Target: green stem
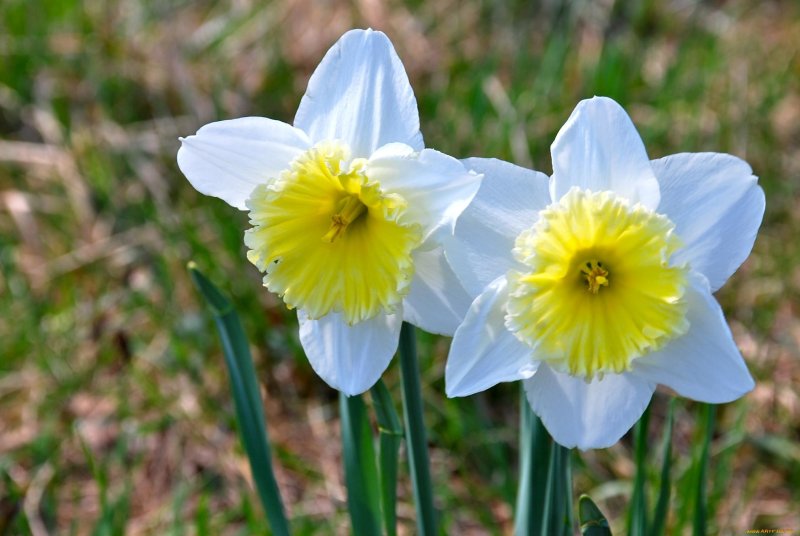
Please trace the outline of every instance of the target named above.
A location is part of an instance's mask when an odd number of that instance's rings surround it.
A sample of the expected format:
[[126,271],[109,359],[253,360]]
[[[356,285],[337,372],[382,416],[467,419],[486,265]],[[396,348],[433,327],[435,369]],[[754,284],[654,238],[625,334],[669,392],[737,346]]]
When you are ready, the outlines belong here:
[[572,477],[572,451],[568,449],[565,451],[564,466],[565,500],[565,510],[563,533],[564,536],[572,536],[574,533],[575,520],[574,511]]
[[520,399],[520,411],[521,415],[520,424],[520,479],[518,489],[515,516],[515,536],[538,536],[541,530],[546,492],[545,486],[548,474],[550,453],[552,442],[540,419],[532,412],[522,387]]
[[552,534],[572,534],[570,523],[571,518],[570,509],[572,505],[571,494],[571,450],[556,444],[554,449],[558,451],[556,458],[557,476],[556,485],[554,489],[554,494],[556,498],[554,515],[555,530]]
[[571,491],[571,484],[568,480],[570,473],[570,450],[558,444],[553,442],[550,459],[550,465],[547,480],[547,491],[544,503],[541,534],[544,536],[568,534],[572,533],[569,524],[567,512]]
[[644,536],[648,535],[647,518],[647,501],[645,491],[648,423],[649,425],[650,407],[649,404],[636,426],[634,452],[636,469],[634,479],[634,484],[629,511],[629,532],[631,536]]
[[666,524],[671,492],[671,468],[672,446],[672,432],[676,399],[672,398],[669,404],[665,427],[663,443],[663,458],[661,470],[661,480],[658,498],[652,524],[650,527],[650,533],[653,536],[662,536],[665,532]]
[[418,534],[422,536],[431,536],[436,534],[435,512],[433,502],[427,447],[426,431],[424,425],[422,400],[417,359],[414,327],[407,323],[403,323],[400,336],[399,351],[401,374],[403,408],[406,432],[408,454],[413,491],[417,515]]
[[403,437],[403,429],[393,403],[390,393],[383,382],[379,380],[371,390],[374,409],[379,428],[379,460],[382,513],[387,536],[395,536],[397,532],[396,525],[396,505],[398,464],[399,450]]
[[381,535],[379,495],[380,489],[375,460],[372,431],[363,399],[360,395],[349,397],[340,391],[339,395],[343,454],[347,492],[348,506],[354,534]]

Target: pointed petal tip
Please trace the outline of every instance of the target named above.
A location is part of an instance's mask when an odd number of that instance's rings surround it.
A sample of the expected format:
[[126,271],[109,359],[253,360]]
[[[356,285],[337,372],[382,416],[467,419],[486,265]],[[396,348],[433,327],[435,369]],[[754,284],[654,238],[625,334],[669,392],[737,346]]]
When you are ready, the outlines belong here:
[[738,386],[738,389],[732,388],[727,396],[718,397],[717,400],[711,400],[706,403],[715,403],[722,404],[731,403],[745,396],[754,390],[755,386],[755,381],[749,371],[745,371],[746,377],[742,377]]
[[465,374],[456,375],[454,368],[449,366],[450,361],[449,358],[445,370],[445,393],[448,398],[456,398],[469,396],[478,391],[466,389],[463,381]]
[[298,311],[300,342],[313,369],[328,385],[349,396],[361,395],[376,383],[388,366],[397,349],[400,327],[402,323],[402,313],[388,316],[380,316],[349,326],[341,317],[340,313],[330,313],[317,320],[310,320],[303,310]]
[[463,378],[463,374],[459,376],[455,374],[455,369],[452,365],[448,355],[448,359],[445,366],[445,393],[448,398],[454,398],[464,396],[461,387],[461,381]]
[[246,210],[245,202],[255,187],[285,170],[291,161],[309,147],[310,143],[305,133],[286,124],[272,119],[257,117],[246,117],[209,123],[199,128],[196,134],[180,138],[181,145],[177,153],[178,167],[196,190],[203,194],[218,197],[237,209]]
[[762,223],[765,209],[765,199],[763,189],[749,164],[737,156],[724,153],[702,152],[673,154],[652,161],[651,165],[661,185],[662,197],[658,211],[670,218],[676,227],[676,232],[685,243],[678,255],[679,260],[688,261],[693,270],[699,271],[708,278],[712,291],[718,290],[736,271],[750,254]]
[[[334,386],[334,388],[342,392],[348,397],[360,395],[370,389],[372,385],[364,387],[357,385],[346,385],[338,388]],[[377,383],[377,380],[372,384]]]
[[340,39],[342,39],[348,36],[363,36],[368,39],[384,39],[388,41],[388,36],[383,32],[379,30],[376,30],[371,27],[365,28],[358,28],[352,29],[344,33]]
[[577,448],[583,451],[610,447],[619,441],[639,419],[649,403],[656,385],[646,379],[629,374],[608,374],[601,380],[595,379],[587,384],[584,379],[553,371],[547,366],[541,366],[534,377],[524,383],[529,403],[555,441],[568,448]]
[[448,374],[447,368],[445,374],[445,393],[448,398],[456,398],[470,396],[489,389],[497,384],[530,379],[535,373],[537,369],[536,363],[529,366],[524,366],[512,374],[514,377],[501,378],[490,385],[479,385],[467,377],[466,370],[456,378],[451,379],[455,373]]
[[405,143],[419,150],[425,147],[419,129],[419,119],[416,100],[401,61],[388,37],[380,31],[358,29],[348,31],[330,48],[310,78],[308,87],[295,116],[294,125],[307,133],[312,140],[339,139],[348,143],[356,157],[368,157],[379,147],[393,141]]
[[649,209],[656,209],[660,200],[659,186],[651,167],[644,144],[630,117],[621,105],[609,97],[595,97],[580,101],[556,136],[551,146],[551,155],[553,166],[551,193],[554,201],[560,199],[573,186],[594,191],[609,190],[634,202],[640,202]]
[[733,399],[736,400],[748,394],[754,390],[755,386],[755,381],[751,374],[750,374],[748,370],[747,379],[742,382],[742,389],[740,394]]
[[587,107],[594,107],[603,106],[620,110],[626,113],[623,106],[616,100],[610,97],[602,95],[594,95],[591,97],[583,99],[576,105],[576,109]]

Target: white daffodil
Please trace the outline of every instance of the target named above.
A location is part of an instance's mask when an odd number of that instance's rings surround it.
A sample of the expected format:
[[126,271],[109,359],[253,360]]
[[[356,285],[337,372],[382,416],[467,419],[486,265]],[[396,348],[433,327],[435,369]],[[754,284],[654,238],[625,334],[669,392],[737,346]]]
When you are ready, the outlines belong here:
[[467,396],[501,382],[523,380],[529,402],[555,440],[566,447],[601,448],[614,444],[640,417],[659,383],[691,399],[713,403],[730,402],[752,389],[754,384],[713,294],[749,256],[764,212],[764,195],[747,163],[735,157],[716,153],[678,154],[650,162],[639,135],[623,108],[607,97],[581,101],[552,144],[553,177],[495,160],[469,159],[466,164],[486,176],[474,201],[461,217],[445,254],[474,300],[463,324],[456,331],[446,368],[446,388],[449,396]]
[[301,342],[313,368],[328,384],[350,395],[365,392],[379,379],[395,352],[403,319],[434,333],[453,334],[471,301],[450,270],[442,254],[441,239],[452,235],[456,219],[476,194],[481,176],[466,170],[462,162],[423,146],[415,97],[403,67],[387,37],[381,32],[354,30],[346,34],[330,49],[312,76],[292,125],[265,118],[253,117],[210,123],[183,140],[177,157],[180,168],[198,192],[220,198],[236,208],[249,211],[252,228],[244,234],[249,258],[264,274],[264,285],[298,311]]

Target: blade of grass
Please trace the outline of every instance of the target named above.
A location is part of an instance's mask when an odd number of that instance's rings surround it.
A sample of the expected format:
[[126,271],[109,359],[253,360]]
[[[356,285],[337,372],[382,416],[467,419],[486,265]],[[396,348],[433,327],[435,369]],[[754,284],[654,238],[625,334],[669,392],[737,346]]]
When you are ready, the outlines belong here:
[[[717,519],[717,511],[724,500],[730,496],[731,485],[735,485],[736,463],[741,448],[747,439],[746,424],[746,419],[749,414],[748,407],[744,400],[732,405],[726,406],[728,415],[732,416],[731,425],[716,429],[716,439],[713,449],[714,466],[709,476],[707,500],[707,517],[711,519]],[[786,442],[796,445],[796,441],[787,437]],[[794,489],[798,489],[797,484],[792,484]]]
[[698,481],[694,512],[693,533],[694,536],[704,536],[707,532],[707,511],[706,496],[708,468],[710,460],[710,447],[714,430],[716,406],[712,404],[705,404],[703,407],[703,419],[704,433],[701,453],[699,461]]
[[183,513],[188,493],[188,485],[183,481],[178,487],[173,498],[172,511],[173,517],[172,522],[172,526],[170,527],[169,536],[184,536],[186,533],[186,527],[187,523],[185,523]]
[[246,451],[261,502],[273,533],[277,536],[289,536],[289,526],[285,516],[283,504],[272,467],[271,450],[266,428],[264,412],[254,368],[247,340],[239,319],[230,301],[199,271],[194,263],[190,262],[188,266],[191,278],[210,308],[220,336],[231,386],[241,438]]
[[399,345],[403,408],[410,471],[417,516],[417,524],[419,536],[431,536],[436,534],[436,523],[433,502],[427,446],[426,431],[424,425],[422,400],[416,349],[415,331],[413,326],[404,322],[401,329]]
[[635,430],[635,450],[634,455],[636,468],[635,473],[633,490],[630,503],[628,524],[630,536],[645,536],[649,534],[647,527],[647,503],[645,491],[647,448],[647,437],[650,412],[650,406],[648,405],[637,424]]
[[582,536],[611,536],[612,534],[608,521],[600,510],[590,498],[586,495],[582,495],[579,500],[579,510],[580,528]]
[[342,436],[342,443],[349,511],[352,523],[353,534],[376,535],[381,534],[380,515],[380,485],[375,464],[375,456],[372,431],[363,399],[360,395],[348,396],[341,392],[339,394]]
[[211,532],[210,526],[211,514],[209,508],[209,504],[208,493],[204,491],[200,496],[198,500],[198,503],[194,518],[195,530],[196,536],[210,536]]
[[661,471],[661,479],[659,493],[652,523],[650,527],[650,534],[654,536],[660,536],[664,534],[669,506],[671,491],[671,468],[672,436],[673,424],[676,399],[672,398],[669,404],[664,434],[663,445],[663,459]]
[[515,535],[520,536],[537,536],[541,534],[542,520],[546,490],[544,486],[547,482],[552,444],[550,437],[540,420],[532,411],[528,402],[523,388],[521,388],[520,405],[520,475],[515,514]]
[[396,536],[396,508],[398,464],[399,448],[403,438],[403,430],[390,394],[383,381],[379,380],[371,390],[373,403],[379,428],[379,459],[382,513],[387,536]]

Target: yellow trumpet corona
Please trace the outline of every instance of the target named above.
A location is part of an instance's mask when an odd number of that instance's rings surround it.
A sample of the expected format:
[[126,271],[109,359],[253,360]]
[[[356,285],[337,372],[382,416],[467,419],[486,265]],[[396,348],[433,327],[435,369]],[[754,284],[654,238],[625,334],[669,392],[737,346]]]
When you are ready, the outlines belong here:
[[245,242],[249,249],[248,259],[265,273],[264,284],[268,289],[281,295],[288,306],[305,309],[310,319],[319,318],[332,311],[340,312],[349,325],[370,318],[381,312],[392,312],[407,293],[413,274],[412,252],[419,246],[422,237],[419,225],[402,221],[407,204],[401,196],[384,192],[379,183],[369,178],[366,159],[350,159],[349,148],[338,141],[318,144],[297,158],[279,178],[254,189],[247,203],[253,228],[246,232]]
[[550,366],[558,370],[590,379],[596,374],[617,373],[629,370],[634,359],[659,348],[667,341],[685,333],[688,327],[684,294],[687,283],[687,267],[671,265],[670,258],[681,245],[669,219],[639,205],[633,205],[609,192],[595,193],[574,188],[559,201],[541,212],[539,221],[531,228],[522,232],[516,240],[514,256],[530,270],[509,273],[510,293],[506,322],[508,327],[520,340],[538,348]]

